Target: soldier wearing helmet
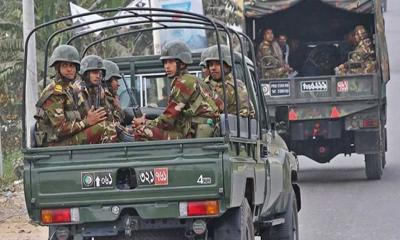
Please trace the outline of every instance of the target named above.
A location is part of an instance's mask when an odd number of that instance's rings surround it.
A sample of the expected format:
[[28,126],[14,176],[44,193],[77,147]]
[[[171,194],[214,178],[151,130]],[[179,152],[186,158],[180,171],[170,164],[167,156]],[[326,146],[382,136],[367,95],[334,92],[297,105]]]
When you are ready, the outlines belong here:
[[81,97],[82,95],[81,101],[83,102],[81,110],[82,115],[84,115],[88,112],[92,110],[98,110],[106,112],[106,120],[102,122],[102,127],[100,130],[102,133],[100,138],[96,138],[92,143],[97,143],[97,141],[102,143],[113,142],[117,140],[117,135],[113,118],[111,111],[107,107],[105,97],[105,91],[101,85],[103,79],[106,74],[106,68],[104,67],[103,60],[101,57],[94,55],[88,55],[81,60],[81,66],[80,73],[82,81],[76,85],[80,89]]
[[283,78],[288,76],[293,70],[290,66],[284,62],[282,51],[279,45],[274,39],[274,34],[272,28],[265,28],[263,34],[263,40],[260,44],[258,50],[257,56],[261,70],[262,78]]
[[[208,49],[208,54],[205,61],[210,72],[210,76],[203,81],[223,100],[223,88],[222,86],[225,82],[226,93],[226,97],[225,104],[227,105],[227,109],[228,113],[233,114],[237,114],[236,108],[237,102],[236,100],[235,89],[237,89],[238,93],[239,107],[239,112],[240,116],[245,117],[251,117],[255,114],[247,92],[245,84],[241,80],[237,79],[237,88],[235,88],[235,85],[232,73],[231,72],[233,64],[232,64],[230,51],[229,46],[221,45],[221,51],[223,63],[224,64],[223,69],[220,63],[220,57],[218,51],[218,46],[214,45]],[[224,70],[225,79],[222,81],[222,70]]]
[[105,121],[105,112],[91,110],[83,117],[79,111],[80,105],[80,94],[73,86],[77,73],[80,68],[79,53],[73,46],[65,45],[59,45],[53,52],[49,62],[49,67],[54,67],[56,72],[55,81],[49,84],[43,91],[36,105],[37,109],[37,113],[35,117],[37,121],[36,127],[35,138],[37,146],[57,146],[83,144],[88,143],[88,137],[101,121]]
[[336,73],[337,75],[356,74],[366,74],[374,72],[376,67],[375,52],[371,40],[368,36],[368,34],[364,26],[359,25],[354,28],[354,37],[356,45],[354,51],[350,52],[349,55],[348,61],[342,64],[335,68]]
[[207,59],[208,52],[208,48],[204,50],[201,55],[200,60],[199,66],[203,67],[202,68],[202,76],[203,78],[207,78],[210,74],[209,70],[205,61],[206,57]]
[[103,60],[103,62],[106,72],[104,79],[103,79],[105,87],[104,86],[105,94],[105,102],[107,107],[111,113],[113,118],[113,122],[120,123],[124,120],[123,112],[121,108],[120,102],[118,94],[118,90],[120,85],[118,80],[122,78],[119,72],[119,68],[117,64],[111,61],[107,60]]
[[90,55],[85,57],[81,60],[81,68],[80,73],[82,80],[78,85],[81,89],[84,99],[86,107],[86,110],[88,110],[92,107],[95,109],[105,106],[104,95],[104,90],[101,86],[102,81],[106,73],[106,69],[103,65],[103,60],[101,57],[94,55]]
[[171,87],[171,91],[165,111],[156,120],[147,121],[143,118],[134,119],[133,124],[135,126],[134,135],[136,140],[157,140],[178,139],[190,137],[211,137],[215,129],[215,125],[219,117],[220,112],[223,107],[223,102],[206,87],[198,78],[188,73],[187,66],[193,62],[191,52],[188,46],[183,41],[173,41],[165,44],[162,50],[160,59],[162,62],[167,76],[172,79]]

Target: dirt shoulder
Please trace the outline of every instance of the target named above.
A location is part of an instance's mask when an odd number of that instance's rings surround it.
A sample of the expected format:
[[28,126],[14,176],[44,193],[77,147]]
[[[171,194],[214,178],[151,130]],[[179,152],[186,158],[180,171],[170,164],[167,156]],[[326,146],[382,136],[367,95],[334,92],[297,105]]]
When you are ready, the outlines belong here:
[[42,240],[47,239],[48,235],[48,231],[47,227],[42,227],[35,224],[30,223],[25,204],[24,195],[22,188],[22,183],[18,183],[6,191],[0,191],[0,239],[9,240]]

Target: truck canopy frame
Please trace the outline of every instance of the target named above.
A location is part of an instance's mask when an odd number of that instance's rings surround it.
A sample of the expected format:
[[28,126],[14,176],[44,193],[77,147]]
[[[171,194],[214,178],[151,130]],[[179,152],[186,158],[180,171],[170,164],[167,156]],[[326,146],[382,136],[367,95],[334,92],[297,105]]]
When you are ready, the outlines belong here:
[[[219,54],[221,57],[221,47],[222,41],[221,34],[225,34],[230,48],[232,62],[234,62],[235,56],[233,49],[233,36],[237,37],[239,41],[241,51],[242,65],[246,63],[244,39],[248,44],[252,60],[255,63],[255,55],[253,46],[250,38],[244,34],[227,27],[223,23],[199,14],[176,10],[153,8],[134,8],[128,7],[126,8],[117,8],[101,10],[70,16],[64,17],[47,22],[36,27],[28,34],[25,43],[25,49],[27,49],[30,39],[35,32],[50,26],[54,26],[59,23],[64,22],[69,23],[72,19],[97,14],[103,14],[121,11],[126,11],[133,15],[122,15],[109,17],[75,25],[60,28],[51,33],[47,40],[45,47],[44,74],[43,87],[46,86],[47,72],[47,66],[50,46],[52,41],[56,36],[90,24],[125,18],[138,18],[137,21],[106,26],[72,36],[65,44],[70,44],[76,39],[100,31],[123,26],[145,27],[125,33],[121,33],[110,36],[104,36],[100,39],[86,47],[83,52],[82,56],[83,58],[89,48],[104,41],[128,34],[165,29],[186,28],[190,28],[205,29],[214,31]],[[26,119],[34,116],[26,116],[26,100],[27,68],[27,59],[28,51],[25,51],[24,64],[24,92],[23,101],[23,149],[30,148],[27,143],[27,139],[32,139],[30,126],[26,126]],[[260,118],[265,114],[258,114],[265,111],[265,107],[261,106],[255,105],[256,110],[257,128],[259,132],[261,127],[261,123],[269,120]],[[225,118],[220,120],[224,122],[226,129],[225,140],[229,139],[229,127],[228,114],[224,114]],[[256,95],[260,94],[260,89],[257,84],[251,82],[250,76],[245,76],[244,81],[246,85],[255,84]],[[170,19],[179,13],[180,20],[178,24],[174,21]],[[239,114],[237,114],[237,131],[240,136],[240,131]],[[237,85],[235,68],[232,68],[232,73],[234,77],[234,84]],[[224,91],[223,98],[226,99],[225,85],[223,85]],[[152,28],[146,27],[146,24],[153,24]],[[220,57],[220,63],[223,69],[223,61]],[[222,70],[222,78],[224,79],[225,72]],[[227,113],[226,104],[223,112]],[[167,25],[173,21],[174,25]],[[239,106],[237,106],[237,113],[239,113]],[[155,23],[159,27],[154,27]],[[257,68],[254,64],[253,68]],[[238,98],[237,91],[236,98]],[[254,98],[255,96],[249,96]]]

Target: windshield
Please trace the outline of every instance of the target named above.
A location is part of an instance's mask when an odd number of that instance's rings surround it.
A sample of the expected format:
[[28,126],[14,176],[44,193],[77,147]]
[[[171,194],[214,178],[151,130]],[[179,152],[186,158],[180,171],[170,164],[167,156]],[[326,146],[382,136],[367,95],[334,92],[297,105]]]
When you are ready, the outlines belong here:
[[[161,72],[156,73],[139,75],[132,77],[130,75],[126,75],[125,78],[128,88],[132,89],[132,93],[140,107],[153,107],[164,108],[167,106],[168,96],[171,90],[171,79],[165,76],[165,73]],[[130,100],[130,97],[123,79],[120,79],[119,82],[120,87],[118,93],[120,99],[122,109],[133,106]],[[191,71],[190,73],[195,76],[199,77],[201,73],[200,71]]]

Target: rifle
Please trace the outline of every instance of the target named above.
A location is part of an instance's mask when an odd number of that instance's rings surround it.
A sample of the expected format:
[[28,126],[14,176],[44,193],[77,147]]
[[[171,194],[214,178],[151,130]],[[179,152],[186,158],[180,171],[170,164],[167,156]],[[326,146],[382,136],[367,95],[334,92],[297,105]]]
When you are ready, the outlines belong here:
[[132,104],[132,106],[133,114],[135,118],[139,118],[143,116],[143,114],[140,109],[140,107],[137,103],[136,98],[134,96],[131,88],[129,88],[125,78],[123,74],[121,74],[122,79],[126,88],[127,93],[128,93],[130,100],[130,101]]

